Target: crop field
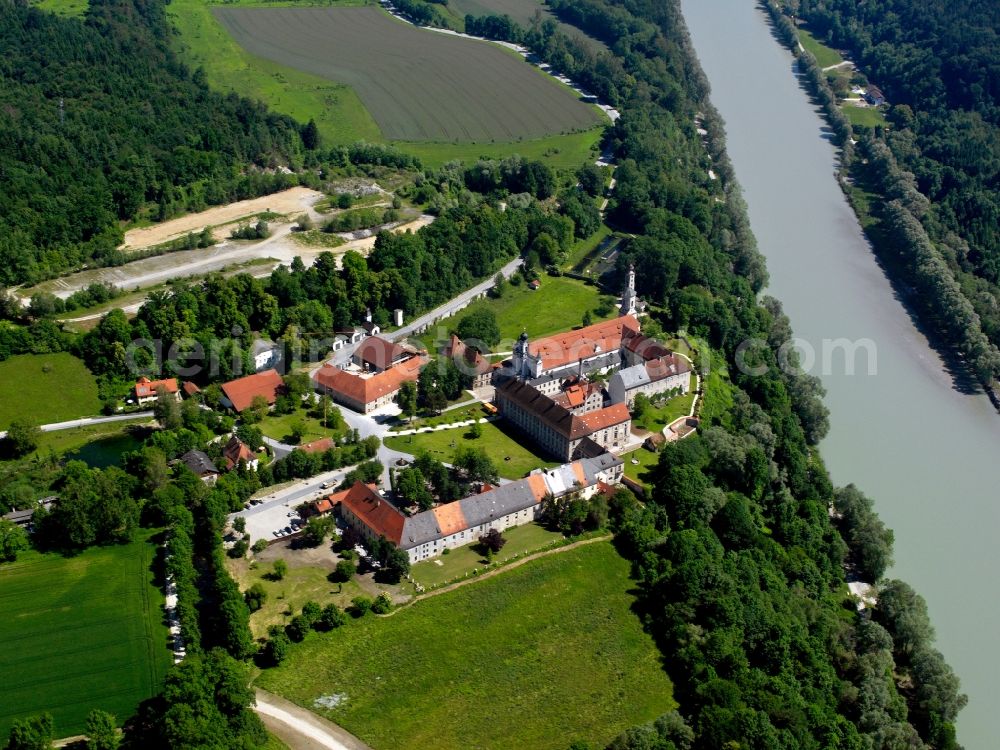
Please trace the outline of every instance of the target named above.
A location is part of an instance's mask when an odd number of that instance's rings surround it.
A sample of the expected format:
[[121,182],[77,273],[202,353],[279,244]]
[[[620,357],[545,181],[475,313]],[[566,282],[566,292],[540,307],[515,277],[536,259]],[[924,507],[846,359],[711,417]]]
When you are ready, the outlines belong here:
[[[378,750],[562,749],[579,740],[601,748],[627,727],[647,722],[676,707],[658,649],[633,612],[629,564],[606,542],[598,542],[548,556],[415,604],[382,619],[370,615],[327,634],[315,634],[291,648],[289,658],[278,668],[265,670],[258,679],[260,686],[330,718]],[[317,708],[317,699],[335,707]]]
[[349,85],[376,122],[383,136],[389,140],[482,143],[540,138],[554,134],[591,129],[600,122],[599,112],[511,52],[498,46],[415,28],[371,7],[299,8],[247,8],[213,7],[212,13],[231,35],[250,54],[320,78]]
[[159,691],[171,659],[167,646],[167,630],[162,621],[163,596],[154,585],[150,567],[157,548],[145,538],[128,545],[89,549],[74,557],[28,551],[20,554],[17,562],[0,567],[0,641],[5,645],[0,665],[0,736],[6,737],[13,719],[46,711],[52,713],[58,738],[82,733],[88,712],[95,707],[111,712],[122,721],[132,715],[140,702]]
[[589,48],[595,51],[608,51],[607,46],[602,42],[588,35],[578,28],[561,21],[538,0],[450,0],[447,6],[448,10],[461,19],[470,14],[474,16],[493,15],[507,15],[518,24],[529,29],[536,14],[543,20],[551,19],[556,21],[559,31],[572,38],[581,40]]
[[14,419],[28,418],[39,425],[99,414],[102,405],[98,395],[96,380],[81,360],[67,353],[14,356],[0,363],[0,430],[5,430]]

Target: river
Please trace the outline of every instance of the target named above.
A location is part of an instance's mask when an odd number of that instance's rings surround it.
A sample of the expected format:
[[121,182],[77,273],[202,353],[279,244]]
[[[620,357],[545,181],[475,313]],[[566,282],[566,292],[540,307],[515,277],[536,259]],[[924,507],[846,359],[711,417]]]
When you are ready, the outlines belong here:
[[876,373],[870,376],[862,354],[852,377],[841,362],[825,368],[819,355],[811,371],[824,381],[832,428],[821,449],[836,484],[853,482],[876,501],[876,509],[895,533],[895,566],[889,574],[908,581],[927,599],[939,648],[958,673],[970,701],[958,720],[959,739],[970,750],[995,746],[997,723],[991,701],[1000,695],[1000,652],[996,639],[1000,589],[995,572],[998,557],[995,536],[1000,518],[1000,419],[985,396],[963,394],[893,293],[835,179],[835,149],[824,136],[822,119],[794,77],[792,55],[773,38],[763,12],[750,0],[681,0],[696,51],[712,87],[712,100],[726,122],[728,150],[747,202],[751,224],[770,271],[770,292],[783,302],[797,336],[821,356],[824,339],[871,340],[877,350]]

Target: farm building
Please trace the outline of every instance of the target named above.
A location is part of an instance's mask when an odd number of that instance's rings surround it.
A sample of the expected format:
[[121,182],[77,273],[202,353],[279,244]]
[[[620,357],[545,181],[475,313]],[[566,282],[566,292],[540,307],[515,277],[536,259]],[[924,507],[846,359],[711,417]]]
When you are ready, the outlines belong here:
[[461,372],[470,375],[473,379],[471,388],[481,388],[489,386],[494,372],[494,365],[475,348],[467,345],[453,333],[442,351],[443,355],[453,359]]
[[220,473],[208,455],[202,451],[198,450],[192,450],[180,456],[179,461],[185,465],[188,469],[202,480],[205,484],[214,484]]
[[313,377],[316,390],[329,395],[337,402],[359,413],[368,414],[393,402],[403,382],[415,382],[418,378],[420,369],[427,361],[425,357],[415,356],[387,369],[373,374],[360,371],[350,371],[325,364]]
[[137,404],[143,405],[157,400],[158,394],[161,389],[177,400],[181,399],[177,379],[173,378],[157,380],[151,380],[145,377],[140,377],[134,386],[133,390]]
[[254,451],[237,437],[233,435],[223,449],[223,456],[225,460],[227,472],[237,467],[241,461],[245,462],[247,467],[255,470],[258,465],[258,458]]
[[470,544],[491,529],[503,530],[537,520],[544,511],[543,502],[547,499],[557,500],[576,494],[586,498],[619,482],[623,473],[623,461],[607,452],[594,457],[582,459],[547,471],[538,470],[523,479],[497,487],[491,487],[479,493],[408,517],[379,494],[375,487],[358,482],[349,489],[329,496],[314,503],[313,512],[324,513],[338,510],[342,519],[369,541],[384,537],[407,553],[411,563],[435,557],[445,550]]
[[223,405],[236,411],[241,412],[250,407],[257,396],[265,399],[269,406],[273,405],[284,388],[284,383],[280,375],[273,368],[256,374],[247,376],[225,383],[221,386],[224,396],[222,401]]

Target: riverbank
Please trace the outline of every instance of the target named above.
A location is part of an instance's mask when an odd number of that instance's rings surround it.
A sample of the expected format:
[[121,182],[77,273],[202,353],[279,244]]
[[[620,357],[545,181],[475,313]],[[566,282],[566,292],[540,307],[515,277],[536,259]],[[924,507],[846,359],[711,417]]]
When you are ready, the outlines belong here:
[[[889,574],[909,580],[926,599],[938,634],[937,645],[960,676],[970,704],[959,716],[959,739],[970,748],[990,747],[995,732],[989,696],[1000,690],[1000,663],[991,626],[1000,611],[1000,585],[991,574],[997,563],[992,530],[1000,520],[1000,511],[993,500],[1000,477],[994,454],[1000,442],[1000,422],[985,395],[958,390],[946,365],[897,298],[837,180],[838,156],[816,107],[799,86],[791,53],[776,42],[765,16],[751,3],[735,0],[707,4],[683,0],[683,10],[699,58],[712,87],[712,101],[727,124],[727,148],[747,202],[751,226],[768,264],[771,294],[781,299],[798,338],[818,355],[812,369],[826,388],[832,429],[820,447],[835,483],[853,482],[874,499],[878,513],[896,533],[895,564]],[[857,344],[853,372],[846,366],[844,351],[823,363],[824,344],[841,340]]]

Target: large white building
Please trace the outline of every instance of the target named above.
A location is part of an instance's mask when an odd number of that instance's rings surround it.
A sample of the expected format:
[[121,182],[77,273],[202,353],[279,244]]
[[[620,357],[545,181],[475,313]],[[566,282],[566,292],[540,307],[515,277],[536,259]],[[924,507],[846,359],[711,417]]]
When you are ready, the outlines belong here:
[[411,564],[435,557],[445,550],[470,544],[492,529],[500,531],[534,521],[542,516],[546,499],[558,500],[576,494],[585,499],[592,497],[600,488],[618,484],[623,474],[623,461],[608,452],[597,456],[572,462],[550,470],[537,470],[523,479],[492,488],[484,492],[410,516],[405,515],[380,495],[374,486],[357,483],[348,490],[335,494],[314,503],[314,512],[321,513],[337,510],[343,519],[369,541],[383,537],[408,553]]

